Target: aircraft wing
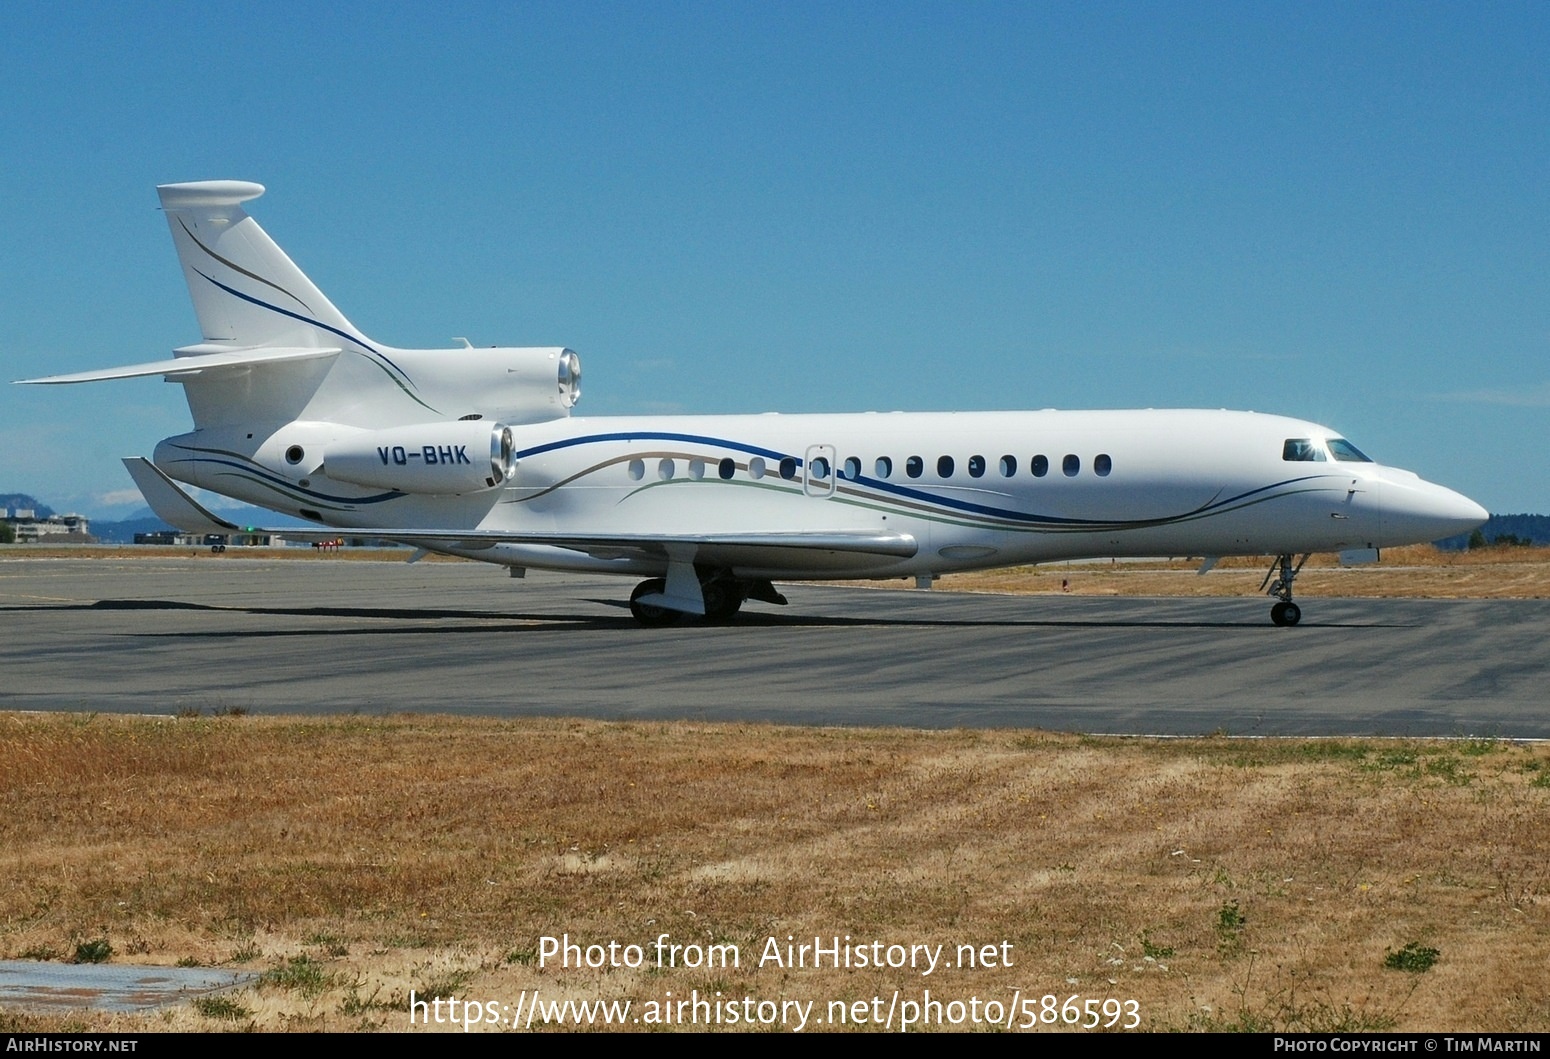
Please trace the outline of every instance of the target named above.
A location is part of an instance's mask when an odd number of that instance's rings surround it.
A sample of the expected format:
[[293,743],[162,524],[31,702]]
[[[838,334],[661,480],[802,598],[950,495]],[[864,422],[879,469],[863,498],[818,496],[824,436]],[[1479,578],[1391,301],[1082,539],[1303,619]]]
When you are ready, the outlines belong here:
[[198,354],[166,360],[85,372],[17,381],[21,384],[58,385],[162,375],[175,379],[220,372],[231,372],[273,363],[334,357],[343,351],[339,348],[271,348]]
[[402,527],[241,528],[204,508],[146,457],[132,457],[122,461],[157,516],[184,532],[207,534],[256,533],[277,535],[299,540],[328,540],[343,536],[377,538],[415,545],[435,544],[450,545],[472,550],[504,543],[558,547],[602,558],[664,558],[675,562],[706,561],[733,566],[766,564],[772,552],[792,558],[800,553],[806,566],[823,556],[869,555],[881,558],[911,558],[919,548],[914,537],[904,533],[841,531],[819,532],[671,534],[636,534]]
[[565,532],[490,530],[427,530],[400,528],[335,529],[328,532],[279,530],[275,533],[305,540],[308,536],[334,538],[343,535],[379,538],[417,546],[440,544],[474,550],[502,543],[554,547],[582,553],[601,559],[639,559],[666,560],[670,565],[704,563],[741,569],[845,569],[854,565],[856,555],[883,559],[908,559],[918,552],[917,540],[909,534],[842,531],[820,532],[670,534],[600,534]]

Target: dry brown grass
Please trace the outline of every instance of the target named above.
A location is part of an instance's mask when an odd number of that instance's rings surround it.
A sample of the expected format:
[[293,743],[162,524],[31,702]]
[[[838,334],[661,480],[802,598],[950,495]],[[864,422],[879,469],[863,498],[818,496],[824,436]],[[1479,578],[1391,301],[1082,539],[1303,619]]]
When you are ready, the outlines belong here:
[[[1550,948],[1550,748],[1493,742],[1117,740],[1015,732],[929,732],[405,717],[308,719],[227,716],[184,719],[0,715],[0,957],[68,953],[79,939],[107,937],[121,962],[221,964],[270,971],[267,984],[235,995],[235,1022],[181,1006],[155,1016],[0,1016],[0,1029],[406,1029],[410,989],[509,1003],[535,987],[549,997],[682,998],[694,991],[825,1002],[882,996],[1009,999],[1012,994],[1136,998],[1147,1028],[1550,1030],[1545,974]],[[905,943],[1010,943],[1013,967],[936,973],[751,967],[766,937],[790,934]],[[744,954],[739,970],[564,971],[535,965],[539,936],[564,933],[585,942],[734,941]],[[1413,941],[1441,952],[1424,974],[1385,969],[1384,955]]]

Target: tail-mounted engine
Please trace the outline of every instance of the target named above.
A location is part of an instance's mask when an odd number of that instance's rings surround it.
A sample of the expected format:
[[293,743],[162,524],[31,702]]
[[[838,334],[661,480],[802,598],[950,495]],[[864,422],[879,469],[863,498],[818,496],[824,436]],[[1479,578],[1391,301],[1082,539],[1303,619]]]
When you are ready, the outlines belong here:
[[366,431],[330,423],[298,422],[283,425],[255,444],[254,433],[234,431],[199,431],[163,440],[156,448],[155,464],[177,480],[248,499],[242,484],[253,483],[264,501],[273,503],[274,486],[287,481],[302,490],[327,490],[326,482],[413,494],[450,496],[497,489],[509,480],[517,466],[512,429],[503,423],[477,420],[413,424]]
[[[549,421],[568,416],[581,395],[581,369],[579,355],[564,347],[477,347],[453,350],[391,350],[392,368],[403,376],[386,393],[391,403],[384,406],[401,409],[410,396],[453,419],[473,414],[515,425]],[[345,413],[362,425],[357,412]],[[372,380],[380,384],[390,372]],[[352,389],[353,398],[358,404],[359,392]],[[353,388],[360,381],[351,376]]]
[[[503,424],[473,421],[414,425],[360,433],[325,445],[319,470],[330,479],[369,487],[393,489],[412,494],[448,495],[476,492],[498,487],[510,478],[516,467],[512,430]],[[287,460],[297,453],[287,450]]]

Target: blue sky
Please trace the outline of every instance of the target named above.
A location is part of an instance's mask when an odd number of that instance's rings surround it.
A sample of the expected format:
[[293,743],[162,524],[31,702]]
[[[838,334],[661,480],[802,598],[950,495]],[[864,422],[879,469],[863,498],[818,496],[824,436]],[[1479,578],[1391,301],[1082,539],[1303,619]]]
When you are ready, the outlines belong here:
[[[390,345],[566,344],[583,355],[586,413],[1235,406],[1327,423],[1375,457],[1461,490],[1499,513],[1550,509],[1550,8],[1537,4],[1164,3],[71,4],[12,2],[0,6],[8,54],[0,69],[0,355],[12,379],[160,358],[199,337],[153,186],[211,177],[258,180],[270,189],[249,210],[360,329]],[[189,427],[180,387],[153,380],[63,388],[0,387],[0,491],[29,491],[54,507],[114,518],[140,506],[118,461]]]

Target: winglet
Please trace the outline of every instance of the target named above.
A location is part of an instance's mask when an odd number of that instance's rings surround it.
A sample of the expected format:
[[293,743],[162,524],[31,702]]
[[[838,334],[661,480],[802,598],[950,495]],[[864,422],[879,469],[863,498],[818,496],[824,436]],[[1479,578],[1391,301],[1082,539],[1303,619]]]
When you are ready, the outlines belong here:
[[145,457],[123,458],[123,463],[155,514],[164,521],[183,532],[203,534],[228,534],[234,531],[241,531],[239,527],[216,516],[199,504]]

